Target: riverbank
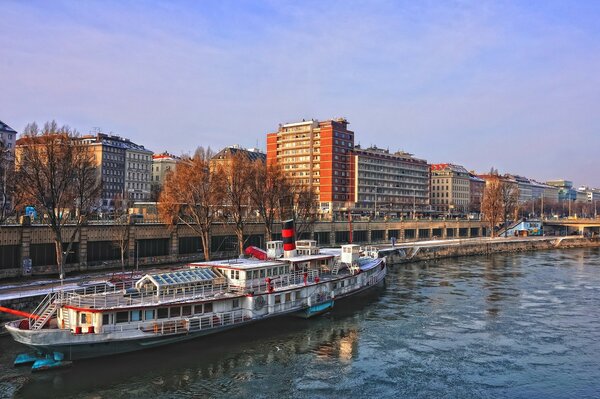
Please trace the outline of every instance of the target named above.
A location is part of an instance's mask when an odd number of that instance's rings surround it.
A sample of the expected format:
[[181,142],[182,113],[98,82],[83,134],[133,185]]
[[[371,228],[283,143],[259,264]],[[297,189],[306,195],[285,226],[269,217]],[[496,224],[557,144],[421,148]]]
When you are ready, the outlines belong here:
[[580,248],[600,247],[600,237],[590,238],[578,236],[566,236],[562,237],[506,237],[444,240],[421,241],[405,244],[397,245],[393,247],[387,246],[379,246],[379,254],[386,257],[388,265],[393,265],[413,262],[470,256],[484,256],[499,253],[511,253],[557,249]]
[[[497,238],[481,238],[420,241],[399,244],[394,247],[386,246],[377,246],[380,256],[385,256],[388,265],[399,265],[405,263],[470,256],[482,256],[500,253],[510,253],[556,249],[600,247],[600,238],[586,238],[578,236],[566,236],[564,237],[519,237]],[[34,284],[30,281],[21,284],[14,282],[8,287],[0,290],[0,306],[4,306],[12,309],[31,312],[49,292],[60,289],[60,282],[44,280],[47,284],[39,286]],[[62,288],[69,289],[76,289],[84,282],[91,283],[98,281],[103,277],[108,278],[108,274],[98,273],[93,275],[84,275],[78,280],[76,276]],[[15,318],[11,315],[0,313],[0,322],[4,322]],[[152,271],[161,270],[152,267]]]

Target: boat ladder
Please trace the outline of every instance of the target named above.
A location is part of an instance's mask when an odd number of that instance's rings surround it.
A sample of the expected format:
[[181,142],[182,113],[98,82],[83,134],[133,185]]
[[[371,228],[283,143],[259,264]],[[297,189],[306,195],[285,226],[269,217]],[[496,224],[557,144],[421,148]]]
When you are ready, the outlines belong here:
[[34,315],[38,315],[39,317],[35,319],[30,319],[30,325],[32,330],[37,330],[41,329],[56,312],[58,308],[57,297],[57,293],[49,293],[40,304],[33,313]]
[[64,328],[67,329],[71,329],[69,313],[71,312],[67,311],[69,310],[63,309],[62,314],[62,319],[64,324]]
[[337,260],[335,260],[332,267],[331,272],[332,275],[338,275],[340,266],[340,262]]

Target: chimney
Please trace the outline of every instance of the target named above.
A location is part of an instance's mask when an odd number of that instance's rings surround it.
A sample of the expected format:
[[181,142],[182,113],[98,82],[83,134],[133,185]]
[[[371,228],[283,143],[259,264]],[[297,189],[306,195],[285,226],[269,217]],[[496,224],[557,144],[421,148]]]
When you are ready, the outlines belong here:
[[295,243],[295,237],[294,220],[290,219],[282,222],[282,236],[284,253],[284,257],[287,258],[295,257],[297,254]]

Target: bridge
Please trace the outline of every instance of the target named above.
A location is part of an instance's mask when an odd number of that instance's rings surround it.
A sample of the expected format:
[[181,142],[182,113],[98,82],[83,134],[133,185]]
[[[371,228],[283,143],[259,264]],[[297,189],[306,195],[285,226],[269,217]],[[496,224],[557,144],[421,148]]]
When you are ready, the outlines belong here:
[[567,218],[565,219],[545,219],[543,222],[544,231],[546,235],[571,235],[575,234],[584,235],[600,235],[600,218],[589,218],[585,219],[577,218]]

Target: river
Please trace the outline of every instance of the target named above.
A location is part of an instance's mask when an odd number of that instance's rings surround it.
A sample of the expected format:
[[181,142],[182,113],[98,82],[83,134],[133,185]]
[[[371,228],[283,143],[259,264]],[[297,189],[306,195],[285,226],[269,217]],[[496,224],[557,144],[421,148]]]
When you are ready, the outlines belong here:
[[15,369],[11,365],[15,355],[24,349],[6,337],[0,337],[0,397],[122,398],[186,398],[190,397],[257,398],[400,398],[600,398],[600,249],[574,249],[440,260],[391,267],[384,287],[365,295],[338,303],[332,313],[310,320],[282,318],[182,344],[132,354],[79,362],[67,369],[32,375],[28,368]]

